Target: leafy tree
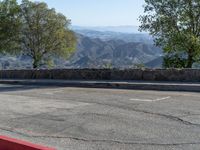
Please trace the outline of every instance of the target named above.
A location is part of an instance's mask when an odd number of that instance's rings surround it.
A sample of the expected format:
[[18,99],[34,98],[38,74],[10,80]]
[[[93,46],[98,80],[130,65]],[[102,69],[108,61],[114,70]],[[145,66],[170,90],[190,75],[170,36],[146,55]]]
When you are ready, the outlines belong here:
[[21,23],[20,20],[20,15],[19,17],[20,10],[19,6],[16,1],[17,0],[2,0],[4,1],[0,1],[0,52],[6,53],[9,52],[14,52],[19,49],[20,30]]
[[139,30],[147,31],[155,38],[155,42],[157,46],[163,47],[164,52],[166,55],[165,60],[166,66],[171,66],[174,62],[176,67],[187,68],[191,68],[193,64],[200,61],[200,0],[145,0],[146,4],[144,8],[145,15],[140,16],[141,25]]
[[173,54],[169,53],[171,54],[166,54],[164,58],[163,65],[165,68],[185,68],[187,64],[186,61],[187,63],[187,59],[183,56],[180,54]]
[[21,17],[23,25],[22,28],[22,46],[23,54],[26,55],[30,56],[33,60],[33,68],[37,68],[44,64],[48,63],[52,57],[64,57],[66,58],[74,51],[76,40],[74,33],[70,30],[69,30],[68,26],[70,25],[70,20],[69,20],[63,15],[59,13],[58,13],[53,9],[49,9],[46,3],[40,2],[32,2],[27,0],[23,0],[21,6]]

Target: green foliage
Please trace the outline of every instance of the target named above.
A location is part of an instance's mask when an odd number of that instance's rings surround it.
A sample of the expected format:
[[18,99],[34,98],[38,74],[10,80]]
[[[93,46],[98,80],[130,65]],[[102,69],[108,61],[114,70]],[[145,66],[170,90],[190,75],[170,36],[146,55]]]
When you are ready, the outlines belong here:
[[[200,1],[198,0],[145,0],[146,4],[144,9],[145,15],[141,16],[140,17],[141,24],[140,29],[141,30],[147,31],[155,38],[155,42],[157,46],[162,46],[165,54],[166,54],[165,61],[166,62],[164,66],[169,66],[173,65],[173,66],[178,67],[191,68],[194,63],[199,62],[200,58]],[[180,56],[184,53],[185,54],[184,59]],[[171,65],[168,64],[171,62]]]
[[30,56],[33,60],[33,68],[36,68],[46,63],[45,60],[49,60],[54,56],[64,57],[67,58],[73,52],[75,48],[76,38],[73,32],[68,29],[68,27],[70,24],[70,20],[66,19],[66,18],[63,14],[58,13],[53,9],[49,9],[46,3],[40,2],[31,2],[27,0],[23,0],[21,6],[21,13],[23,25],[22,28],[22,45],[23,53],[26,55]]
[[49,69],[53,67],[54,65],[54,61],[50,58],[46,60],[45,59],[45,63]]
[[166,54],[164,58],[163,65],[165,68],[185,68],[187,64],[186,61],[187,63],[187,59],[182,56],[183,55],[177,54]]
[[46,3],[40,2],[32,2],[28,0],[22,0],[21,5],[18,5],[16,0],[0,0],[0,53],[20,53],[24,55],[30,56],[33,60],[33,68],[37,68],[43,65],[47,65],[51,66],[54,64],[50,61],[54,57],[68,58],[75,49],[76,39],[75,34],[67,27],[70,25],[70,21],[63,15],[57,12],[53,9],[49,9]]
[[19,12],[20,14],[20,9],[16,1],[17,0],[2,0],[4,1],[0,1],[0,52],[3,53],[12,53],[17,51],[15,50],[19,50],[20,29],[21,24],[20,19]]
[[112,69],[113,68],[113,64],[111,63],[107,63],[103,65],[103,69]]

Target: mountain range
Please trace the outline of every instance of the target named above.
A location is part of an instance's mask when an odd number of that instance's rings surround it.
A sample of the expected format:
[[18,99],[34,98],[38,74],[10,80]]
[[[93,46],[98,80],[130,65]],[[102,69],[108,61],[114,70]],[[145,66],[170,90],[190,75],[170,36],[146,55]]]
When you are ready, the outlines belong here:
[[[139,66],[143,66],[151,68],[161,68],[163,59],[162,55],[162,50],[153,44],[153,38],[146,33],[140,33],[137,31],[137,27],[126,26],[112,27],[87,27],[73,26],[72,28],[75,33],[77,37],[77,43],[76,50],[72,56],[67,61],[62,59],[55,58],[54,60],[55,68],[134,68]],[[31,68],[31,62],[30,58],[23,56],[9,56],[0,56],[0,68],[5,69],[22,69]]]
[[139,31],[138,30],[139,27],[137,26],[127,26],[129,25],[123,26],[91,26],[93,27],[89,26],[77,26],[73,25],[75,26],[71,26],[71,29],[75,31],[82,30],[98,31],[101,32],[114,32],[127,33],[131,33],[129,34],[136,33],[142,33]]
[[154,45],[152,37],[145,33],[134,32],[134,28],[138,29],[134,26],[132,32],[130,32],[130,26],[123,26],[113,28],[111,27],[91,27],[91,29],[88,27],[75,27],[72,29],[76,32],[78,39],[77,50],[72,56],[65,66],[75,68],[102,68],[106,67],[123,68],[133,68],[139,65],[143,65],[150,68],[162,68],[162,50]]

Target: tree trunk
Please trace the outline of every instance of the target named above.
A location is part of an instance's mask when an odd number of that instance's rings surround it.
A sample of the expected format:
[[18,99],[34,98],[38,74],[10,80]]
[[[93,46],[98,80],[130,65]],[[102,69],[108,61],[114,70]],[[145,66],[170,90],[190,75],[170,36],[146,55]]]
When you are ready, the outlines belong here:
[[33,60],[33,68],[35,69],[39,67],[39,62],[35,57]]
[[193,63],[194,63],[193,59],[193,55],[192,52],[193,52],[191,48],[188,53],[187,64],[186,68],[192,68]]

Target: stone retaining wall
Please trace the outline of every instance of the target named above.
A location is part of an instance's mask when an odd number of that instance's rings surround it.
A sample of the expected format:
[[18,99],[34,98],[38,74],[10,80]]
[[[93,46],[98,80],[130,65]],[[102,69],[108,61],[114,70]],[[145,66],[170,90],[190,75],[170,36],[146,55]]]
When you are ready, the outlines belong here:
[[54,69],[50,70],[1,70],[0,73],[0,78],[3,79],[56,79],[77,80],[135,80],[156,81],[188,81],[193,82],[200,81],[200,70],[196,69],[181,69],[183,70],[175,69],[155,69],[157,70],[147,69],[144,70],[136,69],[118,70],[116,69]]

